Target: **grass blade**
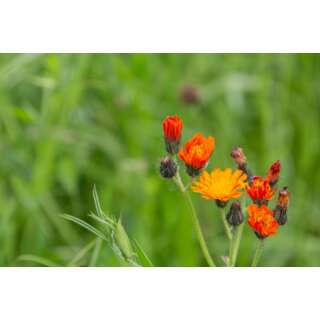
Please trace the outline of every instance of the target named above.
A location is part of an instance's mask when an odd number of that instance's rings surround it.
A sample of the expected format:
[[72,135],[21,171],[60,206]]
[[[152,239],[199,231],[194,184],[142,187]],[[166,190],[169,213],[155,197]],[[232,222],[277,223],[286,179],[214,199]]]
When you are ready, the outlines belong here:
[[77,266],[77,262],[78,262],[94,247],[96,243],[97,239],[94,239],[94,240],[90,242],[77,253],[77,254],[68,264],[69,267],[73,266]]
[[98,194],[97,192],[96,185],[94,185],[93,190],[93,194],[94,202],[97,213],[100,217],[103,217],[105,215],[101,208],[101,207]]
[[97,265],[97,263],[99,256],[102,244],[102,240],[99,238],[97,238],[93,252],[88,266],[93,267]]
[[75,223],[81,226],[94,234],[100,238],[106,241],[107,241],[107,238],[97,229],[81,219],[67,214],[64,214],[60,216],[65,219]]
[[22,255],[18,257],[18,260],[23,261],[31,262],[39,264],[44,266],[51,267],[59,267],[59,265],[52,261],[46,258],[43,258],[39,256],[31,255],[29,255],[25,254],[27,255]]
[[144,267],[152,267],[154,266],[150,259],[142,248],[135,239],[133,242],[140,262]]

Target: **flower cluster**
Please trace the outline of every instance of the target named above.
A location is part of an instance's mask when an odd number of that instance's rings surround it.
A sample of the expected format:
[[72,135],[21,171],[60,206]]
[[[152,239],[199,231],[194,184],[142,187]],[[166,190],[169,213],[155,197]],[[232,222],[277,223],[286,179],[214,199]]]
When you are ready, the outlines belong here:
[[[287,222],[287,211],[289,203],[290,194],[287,187],[280,189],[275,207],[272,211],[269,206],[277,191],[276,187],[280,177],[281,165],[279,160],[273,163],[265,176],[254,176],[248,165],[247,159],[242,148],[236,147],[232,149],[231,156],[237,166],[235,170],[228,168],[223,169],[215,168],[210,171],[205,169],[215,149],[215,138],[211,136],[206,137],[201,133],[197,133],[180,148],[183,124],[181,119],[177,115],[166,117],[163,122],[163,132],[166,150],[168,155],[160,161],[160,173],[165,178],[173,178],[183,193],[187,191],[187,187],[185,187],[179,174],[179,167],[176,162],[178,158],[185,164],[186,172],[191,179],[190,183],[192,191],[199,194],[206,200],[214,201],[221,210],[224,223],[228,237],[232,239],[235,230],[246,218],[242,210],[239,198],[247,194],[253,202],[246,207],[248,216],[247,222],[260,240],[276,234],[279,228]],[[209,264],[213,265],[203,242],[203,236],[199,235],[199,241]],[[234,265],[234,255],[231,254],[228,261],[229,265]],[[230,200],[232,200],[226,215],[224,209]],[[199,226],[195,226],[198,233],[199,233]],[[231,252],[235,249],[231,246]]]
[[252,199],[253,203],[249,205],[247,209],[248,213],[248,223],[259,239],[263,239],[269,236],[276,234],[279,226],[285,224],[287,220],[287,208],[289,200],[289,194],[286,187],[279,192],[278,204],[274,210],[270,210],[268,207],[268,203],[273,197],[276,191],[276,185],[279,179],[280,175],[281,164],[279,160],[271,165],[265,178],[258,176],[252,176],[245,189],[250,198]]
[[195,177],[199,175],[202,170],[207,164],[215,148],[215,141],[214,137],[210,136],[207,138],[200,133],[195,134],[191,139],[186,142],[184,146],[180,149],[180,145],[183,126],[182,120],[176,115],[172,116],[169,116],[164,119],[162,124],[163,128],[163,133],[166,149],[169,155],[161,160],[160,169],[161,175],[166,178],[173,178],[175,175],[177,166],[175,162],[171,157],[177,154],[180,160],[184,162],[187,174],[191,177]]

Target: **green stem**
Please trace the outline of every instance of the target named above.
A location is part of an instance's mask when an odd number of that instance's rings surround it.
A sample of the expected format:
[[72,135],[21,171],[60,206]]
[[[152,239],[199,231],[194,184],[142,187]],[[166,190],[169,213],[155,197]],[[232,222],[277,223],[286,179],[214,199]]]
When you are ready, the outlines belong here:
[[235,228],[230,245],[229,264],[230,267],[235,266],[239,249],[242,235],[244,225],[243,222],[240,226],[236,227]]
[[221,216],[227,236],[230,241],[232,240],[232,235],[231,228],[230,228],[228,223],[226,219],[225,210],[222,208],[220,208]]
[[196,211],[189,193],[187,191],[184,185],[178,172],[174,180],[178,186],[185,198],[191,210],[190,210],[193,226],[195,231],[201,248],[204,256],[209,266],[214,267],[216,266],[210,254],[205,241],[197,215]]
[[252,267],[257,267],[258,264],[261,257],[262,252],[264,244],[264,240],[259,240],[255,253],[251,266]]

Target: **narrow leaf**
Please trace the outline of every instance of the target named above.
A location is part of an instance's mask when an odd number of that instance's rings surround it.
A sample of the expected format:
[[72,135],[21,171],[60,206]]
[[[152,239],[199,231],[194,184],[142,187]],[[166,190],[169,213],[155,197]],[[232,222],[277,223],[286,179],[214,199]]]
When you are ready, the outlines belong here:
[[25,254],[27,255],[22,255],[18,257],[18,260],[31,262],[35,263],[49,267],[58,267],[59,265],[52,261],[46,258],[43,258],[39,256],[31,255],[29,255]]
[[152,267],[154,266],[150,259],[142,248],[135,239],[134,241],[133,239],[134,246],[140,262],[144,267]]
[[97,229],[81,219],[67,214],[64,214],[60,216],[65,219],[73,222],[81,226],[94,234],[104,240],[107,241],[107,238]]

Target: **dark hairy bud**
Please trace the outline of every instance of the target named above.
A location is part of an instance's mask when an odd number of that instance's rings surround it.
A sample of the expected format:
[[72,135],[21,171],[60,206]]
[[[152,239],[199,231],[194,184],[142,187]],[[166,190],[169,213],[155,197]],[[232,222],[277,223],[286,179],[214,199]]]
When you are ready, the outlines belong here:
[[170,179],[174,177],[176,175],[177,171],[177,165],[173,159],[170,157],[168,156],[161,159],[160,164],[160,173],[163,178]]
[[232,203],[229,211],[226,217],[226,218],[228,222],[231,226],[237,226],[241,224],[243,222],[244,218],[241,208],[240,202],[238,201],[236,201]]
[[287,218],[287,208],[283,208],[283,207],[277,205],[275,209],[273,211],[275,220],[276,219],[278,223],[278,224],[282,226],[285,225],[288,219]]

